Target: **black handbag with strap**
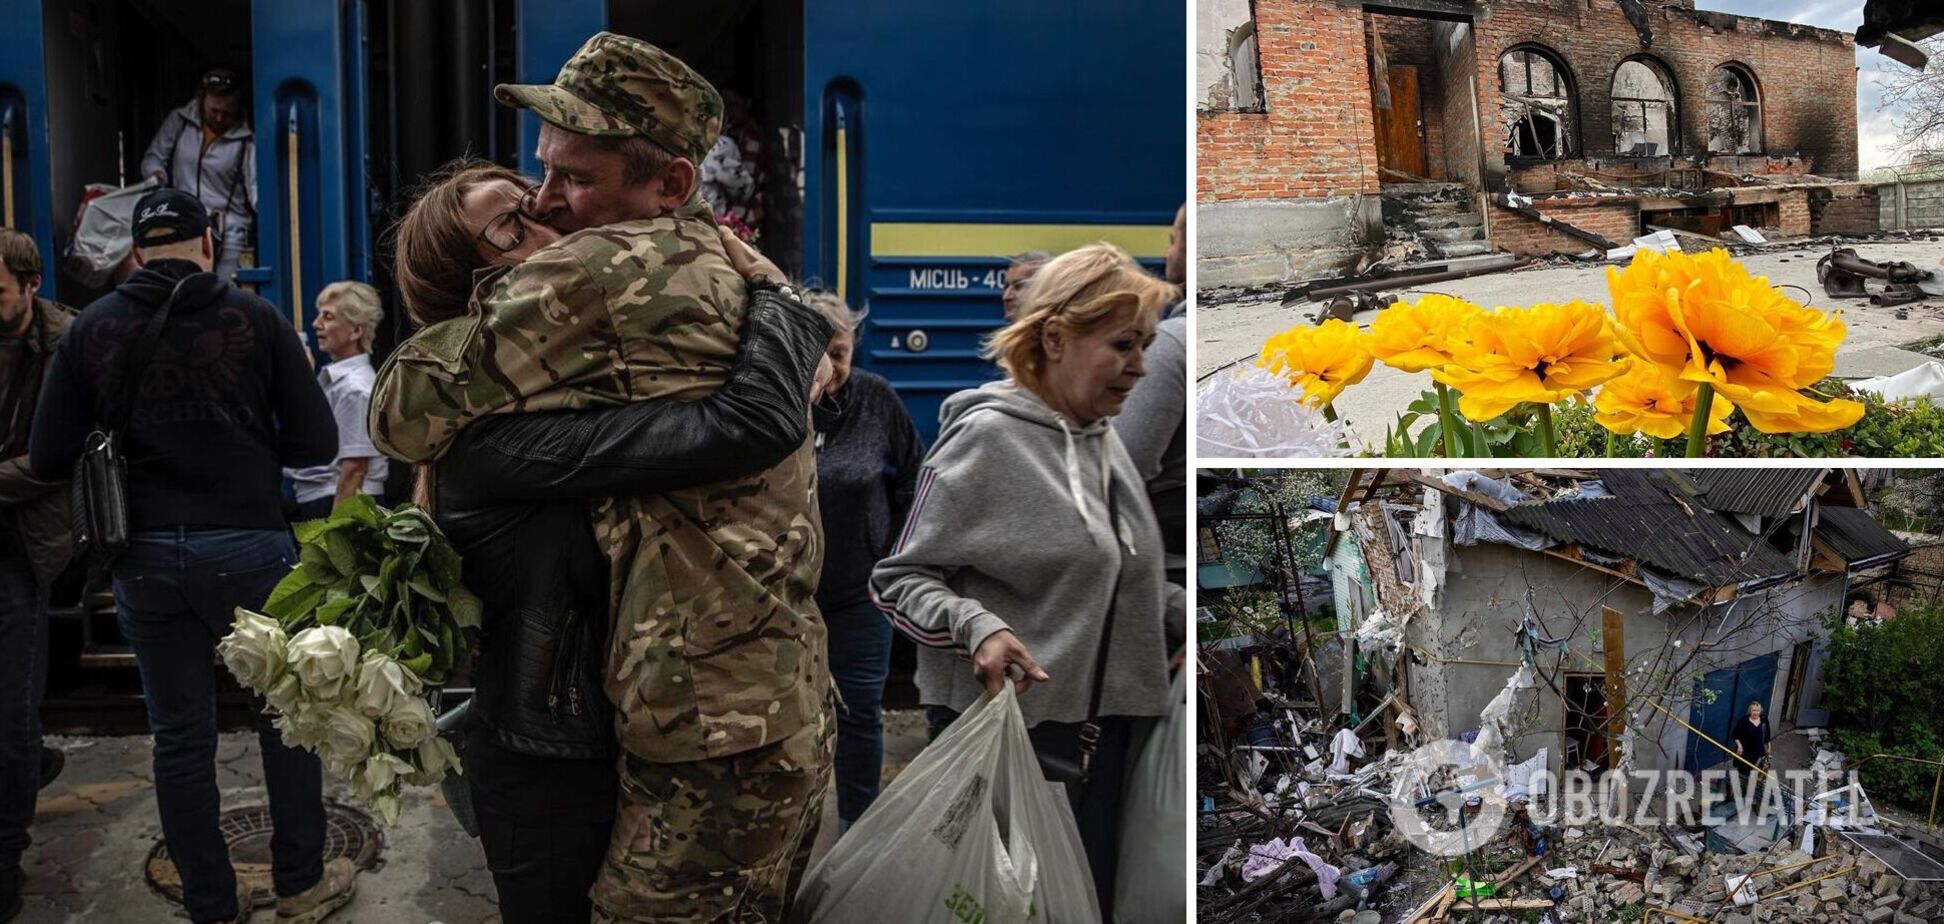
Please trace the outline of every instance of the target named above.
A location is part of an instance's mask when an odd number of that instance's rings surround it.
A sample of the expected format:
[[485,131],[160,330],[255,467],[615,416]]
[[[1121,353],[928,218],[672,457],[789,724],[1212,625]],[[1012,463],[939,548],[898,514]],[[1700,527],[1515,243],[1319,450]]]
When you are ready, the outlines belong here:
[[126,461],[120,448],[139,388],[159,345],[162,330],[175,303],[191,276],[179,281],[166,300],[149,317],[120,383],[118,401],[109,408],[113,419],[103,419],[87,436],[69,489],[76,556],[86,563],[89,587],[100,586],[101,580],[126,548],[130,538]]
[[[1028,730],[1042,773],[1049,782],[1080,786],[1088,781],[1102,731],[1100,713],[1114,622],[1114,611],[1124,571],[1124,559],[1117,566],[1108,604],[1105,621],[1094,667],[1094,680],[1085,721],[1078,723],[1045,723]],[[1115,527],[1117,510],[1109,486],[1108,527],[1113,541],[1119,542],[1119,534]]]

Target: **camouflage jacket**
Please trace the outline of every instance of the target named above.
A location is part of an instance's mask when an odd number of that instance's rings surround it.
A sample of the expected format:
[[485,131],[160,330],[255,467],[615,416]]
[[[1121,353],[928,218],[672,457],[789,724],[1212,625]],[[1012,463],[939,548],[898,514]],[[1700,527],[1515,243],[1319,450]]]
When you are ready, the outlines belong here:
[[[812,721],[830,704],[824,625],[813,599],[824,546],[816,502],[814,451],[807,442],[793,456],[759,476],[657,495],[591,501],[594,531],[611,569],[609,599],[613,622],[606,675],[622,746],[645,761],[680,762],[737,753],[782,739]],[[592,407],[659,398],[693,399],[720,387],[733,363],[747,306],[746,286],[729,262],[705,206],[698,200],[666,218],[609,225],[572,234],[512,268],[481,275],[468,316],[427,327],[399,346],[379,374],[371,400],[370,429],[379,450],[414,463],[436,459],[466,423],[487,414]]]

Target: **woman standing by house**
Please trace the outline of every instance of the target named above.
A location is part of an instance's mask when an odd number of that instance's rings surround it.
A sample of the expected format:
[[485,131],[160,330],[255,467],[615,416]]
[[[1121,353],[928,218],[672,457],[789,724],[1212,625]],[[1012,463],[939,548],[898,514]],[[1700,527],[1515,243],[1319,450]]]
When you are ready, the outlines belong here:
[[882,696],[889,670],[892,628],[870,601],[868,582],[873,568],[887,552],[912,503],[923,449],[922,440],[906,410],[887,380],[871,372],[851,369],[856,328],[863,318],[832,293],[813,293],[805,301],[822,312],[836,333],[826,349],[833,368],[829,396],[813,412],[818,464],[818,495],[826,549],[816,601],[828,627],[830,668],[841,698],[834,768],[841,834],[870,807],[879,792],[883,753]]

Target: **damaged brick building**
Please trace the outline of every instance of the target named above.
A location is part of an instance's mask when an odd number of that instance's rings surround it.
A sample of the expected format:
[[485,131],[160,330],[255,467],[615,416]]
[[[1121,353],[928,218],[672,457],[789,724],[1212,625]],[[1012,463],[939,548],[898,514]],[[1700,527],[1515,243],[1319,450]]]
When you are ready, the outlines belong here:
[[1855,43],[1845,32],[1694,9],[1693,0],[1198,0],[1198,265],[1203,286],[1313,279],[1360,270],[1402,237],[1413,242],[1412,258],[1453,258],[1499,250],[1526,256],[1620,246],[1654,226],[1715,237],[1739,223],[1780,237],[1877,229],[1879,208],[1874,187],[1858,183]]

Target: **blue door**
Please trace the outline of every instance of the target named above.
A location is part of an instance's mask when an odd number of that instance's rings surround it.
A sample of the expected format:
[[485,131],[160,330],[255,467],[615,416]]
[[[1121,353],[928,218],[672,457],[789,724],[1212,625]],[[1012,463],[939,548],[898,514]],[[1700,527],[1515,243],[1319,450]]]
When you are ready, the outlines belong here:
[[[0,0],[0,226],[15,228],[32,235],[42,255],[44,269],[57,265],[49,153],[50,119],[47,103],[42,9],[39,0]],[[53,273],[50,268],[42,293],[53,297]]]
[[[1780,653],[1776,652],[1754,658],[1735,666],[1707,673],[1695,686],[1689,722],[1708,736],[1732,747],[1727,737],[1735,722],[1745,714],[1750,700],[1763,704],[1765,719],[1772,721],[1769,709]],[[1690,772],[1699,772],[1727,760],[1727,752],[1690,732],[1684,766]]]
[[364,0],[296,4],[282,0],[253,0],[251,9],[253,98],[258,176],[257,267],[239,272],[239,281],[258,284],[258,293],[307,330],[316,293],[332,281],[370,278],[369,221],[366,205],[369,183],[365,159]]
[[1186,26],[1177,0],[939,0],[836,0],[805,5],[805,274],[871,313],[857,341],[857,362],[892,381],[928,442],[934,435],[942,398],[997,375],[979,355],[982,339],[1002,324],[1000,280],[1009,255],[1028,250],[1061,251],[1105,239],[1149,261],[1163,256],[1174,212],[1188,194],[1184,145],[1186,90],[1180,74]]

